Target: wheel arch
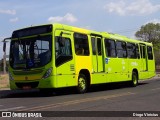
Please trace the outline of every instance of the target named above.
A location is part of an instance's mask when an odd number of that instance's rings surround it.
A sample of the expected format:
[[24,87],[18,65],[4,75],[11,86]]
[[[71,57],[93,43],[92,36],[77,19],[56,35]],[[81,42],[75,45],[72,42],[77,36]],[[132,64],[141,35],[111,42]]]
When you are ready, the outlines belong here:
[[81,74],[85,75],[86,79],[87,77],[87,83],[89,87],[91,83],[91,77],[90,73],[88,69],[81,69],[79,73],[79,76]]
[[138,81],[139,79],[139,74],[137,69],[135,67],[132,71],[132,73],[135,72],[137,76]]

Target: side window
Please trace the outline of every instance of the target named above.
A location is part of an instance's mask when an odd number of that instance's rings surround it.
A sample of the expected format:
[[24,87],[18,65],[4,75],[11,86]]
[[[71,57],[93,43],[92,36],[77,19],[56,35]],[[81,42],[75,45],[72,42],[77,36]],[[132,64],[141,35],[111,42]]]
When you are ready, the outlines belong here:
[[101,50],[102,46],[101,39],[99,38],[97,38],[97,43],[98,55],[102,55],[102,51]]
[[106,39],[105,40],[105,44],[106,56],[111,57],[116,57],[116,52],[115,41],[114,40]]
[[143,46],[140,46],[140,52],[141,54],[140,55],[142,59],[143,55],[142,57],[143,51]]
[[91,37],[92,49],[92,54],[95,55],[96,55],[96,43],[95,45],[96,41],[95,43],[95,38],[93,37]]
[[66,62],[71,60],[72,59],[72,55],[71,40],[68,38],[60,37],[56,37],[55,44],[56,59],[56,66],[58,66]]
[[143,58],[146,58],[146,48],[147,47],[143,46]]
[[146,55],[145,46],[141,45],[140,48],[141,58],[146,58]]
[[127,57],[126,44],[125,42],[121,41],[116,41],[116,45],[117,55],[119,58],[126,58]]
[[137,43],[136,45],[136,55],[139,60],[140,58],[139,47]]
[[148,57],[149,60],[153,60],[153,55],[152,48],[153,47],[149,46],[147,47]]
[[136,53],[136,47],[134,43],[127,43],[127,50],[128,56],[127,54],[128,58],[137,58]]
[[88,39],[87,35],[78,33],[74,33],[74,39],[75,51],[76,55],[89,56],[89,48]]

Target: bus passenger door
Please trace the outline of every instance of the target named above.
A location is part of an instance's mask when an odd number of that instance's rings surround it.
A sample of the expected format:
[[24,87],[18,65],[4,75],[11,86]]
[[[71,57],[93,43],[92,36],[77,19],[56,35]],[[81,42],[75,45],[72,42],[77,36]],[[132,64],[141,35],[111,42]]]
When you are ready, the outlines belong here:
[[94,55],[92,55],[93,75],[93,83],[104,83],[106,81],[104,75],[104,63],[102,62],[104,62],[103,58],[104,60],[102,49],[103,49],[102,45],[103,47],[102,43],[102,39],[103,38],[99,37],[92,36],[91,38],[92,50],[92,54]]
[[62,87],[75,86],[77,83],[75,77],[75,67],[74,56],[72,50],[73,52],[72,43],[73,45],[72,37],[72,33],[68,32],[69,31],[64,31],[56,30],[55,35],[55,57],[52,58],[55,58],[56,74],[56,87]]
[[145,78],[148,76],[148,72],[145,71],[148,71],[148,66],[147,59],[148,61],[146,51],[146,45],[140,44],[140,48],[141,58],[141,68],[142,76],[140,77]]

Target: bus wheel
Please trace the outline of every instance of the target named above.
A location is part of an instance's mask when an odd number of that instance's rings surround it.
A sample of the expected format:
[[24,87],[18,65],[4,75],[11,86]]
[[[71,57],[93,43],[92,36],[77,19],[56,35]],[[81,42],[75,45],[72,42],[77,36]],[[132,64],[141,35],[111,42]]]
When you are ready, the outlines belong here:
[[77,89],[78,93],[83,93],[87,92],[87,80],[85,76],[86,75],[80,74],[78,78],[78,84]]
[[136,72],[132,72],[132,78],[131,85],[132,87],[136,87],[138,84],[138,80],[137,73]]

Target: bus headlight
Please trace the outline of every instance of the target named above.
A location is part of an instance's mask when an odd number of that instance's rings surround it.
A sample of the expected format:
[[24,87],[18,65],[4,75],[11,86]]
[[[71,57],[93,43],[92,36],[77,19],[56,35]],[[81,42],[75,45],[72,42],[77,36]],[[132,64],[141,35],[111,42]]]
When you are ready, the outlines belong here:
[[52,68],[49,68],[43,76],[42,79],[48,78],[50,76],[52,72]]
[[9,71],[9,80],[14,80],[14,79],[11,73]]

